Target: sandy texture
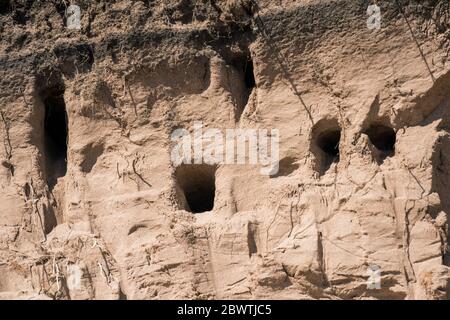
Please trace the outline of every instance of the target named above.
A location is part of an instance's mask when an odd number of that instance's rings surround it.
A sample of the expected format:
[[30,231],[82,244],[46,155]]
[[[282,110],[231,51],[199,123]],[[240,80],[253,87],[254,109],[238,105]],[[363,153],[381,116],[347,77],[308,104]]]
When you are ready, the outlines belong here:
[[[77,1],[82,11],[82,30],[68,30],[64,25],[64,1],[1,0],[0,11],[0,161],[0,299],[336,299],[449,299],[448,215],[450,211],[450,121],[449,12],[448,0],[401,0],[401,11],[394,1],[378,1],[382,11],[382,30],[368,31],[366,11],[369,1],[342,0],[216,1],[163,0],[143,1]],[[191,129],[195,120],[213,128],[275,128],[280,130],[280,172],[272,177],[261,175],[257,165],[229,165],[177,169],[170,163],[171,133],[176,128]],[[214,210],[194,214],[189,192],[196,188],[214,194]],[[381,289],[367,289],[367,268],[374,264],[381,268]],[[81,283],[74,287],[70,272],[75,265],[81,269]],[[65,142],[64,107],[67,114],[67,148]]]

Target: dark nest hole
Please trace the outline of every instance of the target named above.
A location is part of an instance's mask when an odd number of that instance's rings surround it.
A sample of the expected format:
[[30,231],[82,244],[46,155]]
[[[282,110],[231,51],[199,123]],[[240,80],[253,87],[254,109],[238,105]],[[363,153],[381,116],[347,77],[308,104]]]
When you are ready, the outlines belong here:
[[337,121],[333,120],[323,120],[318,122],[313,130],[313,136],[311,150],[315,155],[317,162],[316,168],[320,174],[324,174],[330,167],[334,163],[339,162],[340,156],[339,151],[339,147],[341,136],[341,129]]
[[0,3],[0,15],[2,15],[10,13],[12,11],[12,7],[10,1],[8,0],[1,0]]
[[329,157],[334,160],[338,161],[339,159],[339,144],[341,135],[341,131],[339,130],[332,130],[324,132],[320,135],[319,136],[317,140],[317,144],[324,153]]
[[244,72],[244,80],[247,90],[251,92],[252,89],[256,86],[256,82],[254,74],[254,71],[253,62],[250,56],[249,56],[246,61],[243,72]]
[[244,55],[234,59],[232,62],[232,64],[239,73],[243,86],[243,91],[244,89],[242,100],[239,104],[239,109],[236,115],[238,121],[242,113],[244,108],[247,104],[251,93],[256,86],[256,82],[254,72],[254,68],[253,61],[249,53],[248,55]]
[[396,136],[396,132],[390,127],[384,125],[378,124],[374,124],[369,127],[365,132],[373,146],[377,149],[377,154],[373,156],[379,162],[381,162],[387,157],[394,155],[395,151]]
[[200,213],[212,210],[214,206],[215,192],[215,177],[216,167],[214,166],[202,164],[193,164],[191,165],[182,165],[177,168],[175,174],[179,189],[181,199],[184,204],[184,209],[193,213]]
[[27,19],[26,11],[23,9],[21,10],[17,10],[14,12],[13,19],[15,22],[21,25],[26,25]]
[[63,89],[58,88],[58,89],[49,90],[44,96],[43,102],[45,107],[44,126],[44,141],[47,178],[50,189],[56,184],[57,178],[64,176],[67,170],[67,149],[68,127],[68,122]]

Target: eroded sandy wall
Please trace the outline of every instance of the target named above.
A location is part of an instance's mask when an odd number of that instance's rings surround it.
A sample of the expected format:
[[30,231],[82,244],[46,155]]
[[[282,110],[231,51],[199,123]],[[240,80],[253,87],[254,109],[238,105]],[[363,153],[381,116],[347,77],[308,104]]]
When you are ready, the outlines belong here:
[[[316,298],[445,299],[449,297],[448,214],[450,210],[450,74],[449,63],[448,1],[399,1],[381,1],[382,30],[367,30],[367,1],[196,1],[130,1],[77,1],[82,11],[82,30],[68,30],[64,25],[64,5],[56,1],[12,1],[0,7],[0,101],[2,142],[0,176],[0,298],[116,299],[233,298]],[[171,162],[171,133],[178,128],[192,130],[195,120],[210,128],[257,128],[280,130],[280,172],[272,176],[261,175],[258,165],[219,165],[211,172],[201,167],[179,173]],[[214,196],[213,210],[194,214],[188,203],[189,191],[198,187]],[[367,290],[367,268],[376,264],[381,270],[381,289]],[[73,266],[81,270],[81,284],[73,287]]]

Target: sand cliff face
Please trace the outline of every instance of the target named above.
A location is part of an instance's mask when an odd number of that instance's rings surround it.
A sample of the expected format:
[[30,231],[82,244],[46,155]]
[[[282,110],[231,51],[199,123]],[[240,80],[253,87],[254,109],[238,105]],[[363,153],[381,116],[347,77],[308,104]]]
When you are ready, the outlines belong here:
[[[69,299],[228,299],[232,298],[275,299],[449,299],[448,215],[450,211],[450,124],[449,1],[379,1],[382,17],[381,30],[369,30],[366,24],[369,1],[342,0],[174,1],[72,1],[81,7],[81,30],[66,29],[64,1],[5,0],[0,3],[0,161],[0,298]],[[261,175],[259,165],[187,165],[176,168],[171,161],[171,133],[179,127],[191,131],[197,120],[205,127],[221,129],[238,128],[279,129],[280,142],[280,172],[271,176]],[[380,288],[368,288],[368,268],[379,268]]]

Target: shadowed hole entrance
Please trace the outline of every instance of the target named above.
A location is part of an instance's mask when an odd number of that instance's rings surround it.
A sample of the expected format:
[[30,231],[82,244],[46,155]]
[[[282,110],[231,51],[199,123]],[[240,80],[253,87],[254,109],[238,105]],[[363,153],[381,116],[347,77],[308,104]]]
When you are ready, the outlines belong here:
[[341,131],[339,130],[330,130],[320,134],[317,140],[317,144],[324,153],[330,158],[337,161],[339,160],[339,143],[341,136]]
[[395,131],[391,128],[387,126],[381,125],[372,125],[365,132],[369,138],[372,144],[379,150],[388,153],[393,153],[395,150],[396,135]]
[[55,89],[48,92],[43,100],[45,108],[44,125],[44,139],[46,162],[46,166],[47,178],[50,189],[55,185],[58,178],[64,176],[67,170],[67,143],[68,131],[66,107],[64,99],[64,89]]
[[11,12],[12,8],[11,4],[9,0],[3,0],[1,1],[0,2],[0,13],[1,15],[6,14]]
[[249,57],[248,57],[245,63],[244,68],[244,77],[245,85],[250,95],[251,90],[256,86],[256,82],[255,80],[253,63],[252,59]]
[[256,85],[256,81],[255,79],[253,61],[249,53],[246,55],[242,55],[232,60],[232,64],[239,73],[242,80],[243,80],[245,88],[248,94],[249,94]]
[[235,117],[237,122],[238,121],[244,109],[248,102],[253,90],[256,86],[256,80],[255,78],[253,61],[249,53],[238,56],[230,62],[237,71],[241,82],[239,86],[241,91],[238,93],[234,93],[239,97],[236,97],[237,108]]
[[341,128],[336,120],[324,119],[316,124],[312,131],[312,139],[311,150],[315,156],[316,160],[316,170],[322,175],[328,170],[333,163],[339,162],[340,156],[339,147],[341,136]]
[[184,209],[193,213],[199,213],[213,210],[214,205],[215,191],[215,177],[216,167],[214,166],[202,164],[193,164],[191,165],[182,165],[177,168],[175,174],[179,189],[181,201],[184,205]]

